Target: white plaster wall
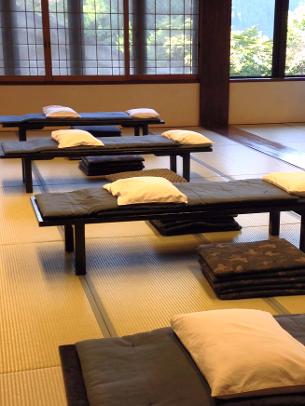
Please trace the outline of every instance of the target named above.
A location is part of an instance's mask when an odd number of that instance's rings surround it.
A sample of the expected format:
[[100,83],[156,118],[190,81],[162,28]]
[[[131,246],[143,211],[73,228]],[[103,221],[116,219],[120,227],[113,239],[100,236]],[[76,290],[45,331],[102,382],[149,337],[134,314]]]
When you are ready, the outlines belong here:
[[267,123],[298,122],[305,122],[305,81],[297,81],[283,82],[260,82],[230,83],[230,103],[229,118],[230,124],[244,124]]
[[131,108],[142,107],[147,107],[156,109],[161,114],[161,118],[165,120],[167,126],[195,126],[199,124],[199,84],[140,84],[121,85],[116,85],[6,85],[0,86],[0,115],[9,114],[22,114],[32,112],[40,112],[42,106],[50,104],[58,104],[71,106],[78,111],[124,111]]
[[[106,85],[6,85],[0,86],[0,114],[22,114],[30,112],[39,112],[44,104],[60,104],[72,106],[79,111],[123,111],[130,108],[139,107],[152,107],[159,111],[167,126],[173,127],[194,126],[199,125],[199,84],[160,84]],[[296,81],[292,82],[260,82],[230,83],[230,109],[229,120],[231,124],[277,123],[286,122],[305,122],[305,81]]]

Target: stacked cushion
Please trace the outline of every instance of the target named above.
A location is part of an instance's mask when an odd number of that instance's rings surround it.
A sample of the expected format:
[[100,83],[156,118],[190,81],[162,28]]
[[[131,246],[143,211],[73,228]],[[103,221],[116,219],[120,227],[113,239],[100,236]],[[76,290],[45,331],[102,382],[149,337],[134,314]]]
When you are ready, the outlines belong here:
[[79,167],[87,176],[96,176],[110,174],[119,172],[136,170],[140,170],[144,168],[144,163],[143,165],[144,158],[138,155],[111,155],[107,156],[96,156],[82,157],[80,162]]
[[283,239],[275,239],[256,242],[242,243],[224,243],[208,244],[200,246],[198,250],[199,254],[199,260],[203,274],[219,298],[224,299],[234,299],[289,295],[305,294],[305,254],[287,241]]
[[183,219],[169,220],[165,219],[157,220],[152,220],[151,223],[158,231],[162,235],[171,236],[176,235],[211,232],[234,231],[238,231],[242,228],[232,215],[214,216],[209,216],[209,218],[203,218],[203,216],[198,216],[198,219],[194,218],[194,215],[189,219],[186,214]]

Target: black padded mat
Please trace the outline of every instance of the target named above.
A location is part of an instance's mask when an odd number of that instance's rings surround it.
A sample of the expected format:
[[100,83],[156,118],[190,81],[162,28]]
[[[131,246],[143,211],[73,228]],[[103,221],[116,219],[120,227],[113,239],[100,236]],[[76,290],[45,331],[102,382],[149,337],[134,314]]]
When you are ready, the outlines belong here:
[[[65,346],[60,347],[60,351],[69,406],[81,405],[83,403],[75,403],[84,401],[83,405],[98,406],[102,405],[107,406],[173,405],[178,406],[298,406],[305,404],[305,393],[291,395],[274,395],[258,397],[238,398],[226,400],[216,400],[211,398],[209,386],[189,355],[176,336],[169,327],[119,338],[89,340],[76,344],[73,351]],[[283,315],[275,317],[282,327],[303,344],[305,344],[305,315]],[[86,397],[78,387],[73,389],[74,384],[79,385],[79,378],[86,386]],[[75,376],[78,369],[78,378]]]

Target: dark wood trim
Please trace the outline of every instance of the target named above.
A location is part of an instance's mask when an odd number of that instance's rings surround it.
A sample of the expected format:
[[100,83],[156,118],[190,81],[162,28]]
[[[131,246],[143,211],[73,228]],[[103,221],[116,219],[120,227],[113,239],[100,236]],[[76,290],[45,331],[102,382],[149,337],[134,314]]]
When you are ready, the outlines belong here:
[[82,0],[68,0],[67,3],[68,13],[67,11],[68,21],[69,43],[68,47],[70,51],[70,67],[72,75],[80,75],[83,73],[82,60],[82,44],[83,40],[82,35]]
[[18,53],[17,42],[15,31],[14,29],[16,25],[14,17],[12,4],[11,0],[1,0],[2,4],[2,10],[4,10],[0,13],[1,23],[1,29],[3,49],[4,69],[6,75],[11,75],[13,76],[18,74],[18,62],[19,58]]
[[45,75],[44,80],[51,80],[52,76],[52,63],[51,48],[50,33],[49,12],[49,7],[48,0],[41,0],[42,19],[43,33],[44,48],[45,70]]
[[[138,75],[129,77],[121,76],[115,77],[111,76],[109,77],[102,76],[60,77],[54,77],[54,79],[47,79],[43,76],[17,76],[19,77],[12,76],[0,77],[0,86],[11,85],[76,85],[96,85],[119,84],[141,84],[145,83],[147,84],[154,83],[158,84],[193,83],[199,83],[199,75]],[[274,82],[284,82],[305,81],[305,76],[287,76],[283,78],[230,78],[230,83],[265,82],[263,83]]]
[[146,7],[146,0],[133,0],[133,49],[135,68],[135,74],[140,75],[145,74],[146,70],[146,33],[145,29],[146,25],[145,13]]
[[200,29],[199,40],[200,44],[199,57],[200,93],[200,124],[206,128],[225,127],[228,123],[229,97],[230,52],[230,37],[231,15],[231,0],[219,0],[217,1],[205,0],[200,1]]
[[122,0],[124,1],[123,5],[124,9],[124,56],[125,72],[125,76],[129,77],[130,73],[130,49],[129,28],[129,0]]
[[280,77],[280,78],[285,76],[285,68],[286,50],[287,34],[288,16],[289,4],[289,0],[276,0],[275,3],[274,26],[273,45],[272,70],[272,77]]
[[230,82],[233,83],[252,82],[270,82],[297,81],[303,81],[305,80],[305,76],[287,76],[279,78],[263,77],[257,78],[259,77],[253,78],[255,77],[239,78],[230,78]]
[[147,83],[145,84],[156,83],[172,84],[179,83],[198,83],[199,79],[198,75],[144,75],[138,76],[130,76],[129,77],[121,76],[114,77],[114,76],[107,77],[103,76],[74,76],[68,77],[64,76],[60,77],[55,76],[53,80],[47,80],[42,77],[33,76],[13,77],[8,77],[0,78],[0,85],[66,85],[87,85],[128,84],[140,84]]
[[[195,10],[198,10],[198,16],[196,16],[196,20],[194,19],[193,23],[193,27],[192,44],[192,66],[197,68],[196,69],[195,71],[193,68],[193,72],[198,72],[199,70],[199,42],[200,38],[199,34],[200,28],[200,0],[193,0],[193,6]],[[195,15],[194,16],[193,18],[195,18]]]

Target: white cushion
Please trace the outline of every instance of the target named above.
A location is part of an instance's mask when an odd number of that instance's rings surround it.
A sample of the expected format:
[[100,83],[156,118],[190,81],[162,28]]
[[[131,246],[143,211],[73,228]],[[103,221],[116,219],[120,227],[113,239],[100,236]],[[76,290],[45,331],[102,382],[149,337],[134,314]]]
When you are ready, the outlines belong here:
[[171,321],[173,329],[191,355],[193,359],[207,380],[211,389],[212,397],[229,397],[259,395],[270,393],[283,393],[305,391],[305,346],[291,336],[288,332],[283,329],[270,313],[251,309],[227,309],[223,310],[214,310],[190,314],[175,315]]
[[51,105],[47,106],[44,106],[42,109],[44,114],[49,118],[79,118],[80,116],[76,111],[69,107],[57,105]]
[[160,116],[158,112],[153,109],[147,108],[135,108],[137,109],[132,109],[125,111],[133,118],[145,119],[148,118],[159,118]]
[[78,146],[84,145],[93,146],[104,146],[103,142],[99,140],[93,136],[87,131],[75,129],[62,129],[56,130],[51,132],[51,138],[58,142],[58,148],[62,148]]
[[180,144],[199,144],[209,146],[213,144],[213,143],[210,139],[203,135],[197,132],[189,130],[184,130],[179,129],[175,130],[168,130],[160,134],[164,137],[179,143]]
[[141,177],[135,177],[117,180],[117,181],[104,185],[103,187],[114,196],[118,198],[116,203],[119,205],[123,205],[147,203],[187,203],[187,196],[178,190],[171,182],[166,179],[161,177],[145,176]]
[[288,193],[295,194],[301,196],[305,196],[305,172],[299,171],[294,172],[274,172],[267,174],[263,176],[263,180],[276,186],[288,192]]

